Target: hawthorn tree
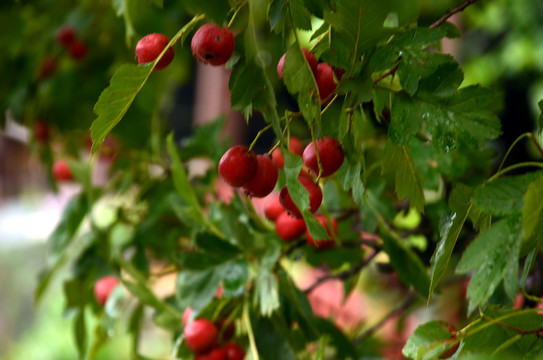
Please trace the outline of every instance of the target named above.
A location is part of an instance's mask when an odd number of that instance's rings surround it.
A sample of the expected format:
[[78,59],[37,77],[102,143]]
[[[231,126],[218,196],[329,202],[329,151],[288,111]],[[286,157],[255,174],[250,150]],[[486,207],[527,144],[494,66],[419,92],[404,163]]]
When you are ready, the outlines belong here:
[[[58,157],[71,158],[58,181],[74,178],[83,188],[65,207],[62,219],[50,237],[49,265],[42,273],[36,295],[38,300],[60,268],[69,263],[72,276],[63,283],[67,311],[73,313],[75,343],[81,359],[91,359],[108,339],[116,322],[127,321],[133,359],[149,359],[140,354],[142,324],[151,309],[153,326],[163,328],[172,336],[172,359],[245,357],[255,359],[359,359],[379,357],[388,344],[374,345],[374,328],[343,331],[331,320],[315,316],[306,296],[328,280],[344,280],[345,296],[355,289],[358,278],[381,258],[380,267],[392,271],[402,284],[406,300],[382,322],[418,303],[430,306],[445,284],[468,280],[466,318],[460,329],[442,319],[419,324],[402,349],[406,359],[467,358],[536,359],[543,355],[540,285],[529,280],[540,261],[543,208],[543,162],[530,161],[504,166],[509,150],[500,158],[487,144],[501,135],[499,94],[479,85],[463,86],[463,70],[455,58],[440,51],[442,39],[460,37],[460,30],[447,20],[476,1],[466,0],[430,20],[421,21],[417,1],[315,0],[251,0],[166,2],[144,1],[83,2],[77,6],[68,1],[44,14],[47,0],[32,6],[18,4],[2,19],[21,30],[22,44],[41,36],[35,47],[12,45],[7,65],[19,68],[25,76],[9,76],[4,105],[14,117],[36,130],[33,146],[49,169]],[[289,194],[291,213],[300,213],[295,226],[290,215],[279,223],[297,227],[291,232],[260,214],[244,191],[235,191],[230,201],[222,201],[216,191],[219,163],[230,145],[221,135],[224,121],[218,120],[199,127],[180,143],[162,121],[174,88],[188,76],[193,60],[189,43],[198,28],[211,22],[235,34],[233,54],[219,64],[229,70],[230,107],[241,112],[249,125],[261,116],[265,124],[243,152],[251,153],[266,132],[273,132],[276,142],[268,151],[283,156],[275,189]],[[139,39],[152,32],[167,35],[160,51],[136,65],[134,50]],[[295,286],[291,266],[300,261],[328,272],[306,289]],[[328,171],[328,148],[319,149],[308,161],[291,143],[299,140],[310,149],[327,139],[335,144],[337,170]],[[95,185],[90,178],[98,158],[115,154],[107,184]],[[175,274],[175,292],[160,297],[152,286],[160,277]],[[204,157],[213,164],[201,176],[189,176],[189,160]],[[323,196],[315,209],[305,181],[310,181]],[[90,130],[92,159],[81,155],[81,143]],[[534,133],[525,133],[512,146],[530,140],[543,155]],[[415,219],[413,227],[401,222],[407,212]],[[98,320],[94,330],[87,328],[90,315]],[[285,101],[276,94],[287,89],[291,101]],[[199,60],[208,61],[207,53],[198,53]],[[524,300],[524,305],[514,307],[514,300]],[[115,134],[116,146],[107,138]],[[232,176],[247,168],[241,165]]]

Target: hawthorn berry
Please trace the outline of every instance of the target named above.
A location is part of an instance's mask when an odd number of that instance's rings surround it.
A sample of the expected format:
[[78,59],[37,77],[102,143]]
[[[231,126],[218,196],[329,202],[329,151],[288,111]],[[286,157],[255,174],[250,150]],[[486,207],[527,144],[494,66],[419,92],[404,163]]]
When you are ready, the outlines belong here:
[[271,196],[267,201],[264,207],[264,213],[266,217],[267,218],[272,221],[275,221],[284,210],[279,200],[279,194],[278,194]]
[[251,181],[256,175],[258,167],[258,162],[256,154],[246,146],[242,145],[236,145],[227,150],[220,160],[218,167],[218,171],[222,178],[230,185],[234,187],[240,187],[245,185]]
[[39,143],[44,144],[48,141],[50,137],[50,133],[48,125],[42,120],[37,120],[34,124],[34,135],[36,139]]
[[188,348],[197,353],[202,353],[208,351],[216,346],[218,338],[218,330],[214,323],[206,319],[201,318],[194,320],[186,325],[183,332],[186,342]]
[[222,345],[222,349],[225,351],[227,360],[243,360],[245,357],[245,352],[238,344],[231,342],[227,342]]
[[118,278],[114,276],[106,276],[101,278],[95,283],[94,288],[94,294],[97,301],[101,306],[104,306],[111,293],[115,288],[119,282]]
[[316,240],[312,238],[310,233],[308,229],[306,229],[306,242],[311,246],[315,248],[328,248],[333,247],[335,243],[333,238],[334,234],[337,234],[338,230],[338,224],[336,219],[332,218],[330,219],[333,229],[333,233],[330,231],[326,217],[321,215],[322,216],[315,216],[320,223],[326,230],[328,235],[330,238],[322,240]]
[[[313,74],[317,74],[317,60],[313,54],[308,50],[302,47],[302,51],[310,67]],[[286,54],[283,54],[279,61],[277,65],[277,72],[280,79],[283,79],[283,74],[284,64],[287,52]]]
[[[137,42],[135,53],[139,64],[143,64],[153,62],[159,56],[169,43],[170,39],[166,36],[160,33],[152,33],[145,36]],[[172,61],[175,53],[173,47],[169,47],[155,66],[153,70],[157,71],[161,70],[168,66]]]
[[[323,194],[321,189],[318,184],[315,183],[312,178],[305,176],[299,176],[298,180],[306,189],[309,194],[310,210],[313,214],[319,208],[323,198]],[[280,203],[283,205],[284,209],[291,213],[294,217],[298,218],[302,218],[302,214],[293,201],[289,193],[286,184],[282,189],[280,193]]]
[[42,80],[48,78],[55,73],[55,72],[57,68],[57,58],[53,56],[47,56],[41,63],[38,72],[38,78]]
[[67,46],[74,42],[76,39],[76,33],[73,27],[66,25],[59,28],[56,34],[56,40],[59,44],[63,46]]
[[283,211],[276,220],[275,225],[275,230],[279,237],[283,240],[287,242],[294,240],[304,234],[306,227],[304,220],[290,216],[286,211]]
[[199,353],[195,354],[194,359],[195,360],[228,360],[227,355],[225,351],[221,348],[214,348],[204,353]]
[[269,156],[261,155],[257,155],[257,163],[258,161],[257,170],[255,176],[246,184],[243,187],[248,196],[260,198],[264,197],[271,193],[275,187],[278,177],[278,170],[277,168]]
[[[289,151],[296,155],[302,156],[304,150],[304,146],[301,140],[295,137],[290,137],[289,144]],[[280,148],[276,148],[272,153],[272,159],[275,164],[278,168],[284,168],[284,157]]]
[[196,59],[205,64],[210,64],[216,66],[225,64],[229,60],[233,53],[235,42],[234,35],[231,30],[226,27],[221,27],[215,24],[207,23],[200,27],[193,36],[191,43],[191,47],[193,55]]
[[325,101],[335,90],[337,87],[334,77],[334,71],[330,65],[326,63],[320,63],[317,67],[316,80],[320,96],[321,102]]
[[57,181],[68,181],[73,179],[73,176],[70,168],[64,160],[60,159],[56,160],[52,167],[52,173],[54,177]]
[[[319,156],[322,168],[322,177],[330,176],[340,168],[344,160],[344,155],[343,150],[338,140],[332,137],[325,137],[315,141]],[[307,145],[303,153],[302,158],[304,163],[313,174],[318,175],[319,171],[318,161],[314,143],[312,142]]]
[[87,46],[84,41],[78,40],[74,41],[68,45],[68,51],[71,57],[76,60],[80,60],[84,58],[86,56],[87,52]]

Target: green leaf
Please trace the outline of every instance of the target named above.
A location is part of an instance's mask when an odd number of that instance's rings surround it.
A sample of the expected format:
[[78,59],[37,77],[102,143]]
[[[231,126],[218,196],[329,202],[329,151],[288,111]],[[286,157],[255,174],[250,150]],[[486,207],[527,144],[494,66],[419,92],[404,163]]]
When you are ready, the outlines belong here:
[[540,114],[537,120],[538,130],[538,134],[540,135],[543,131],[543,99],[538,102],[538,106],[540,111]]
[[411,336],[410,336],[402,350],[403,355],[410,359],[435,359],[445,350],[451,345],[442,341],[447,340],[451,338],[451,333],[449,332],[447,322],[436,320],[418,326]]
[[[489,214],[497,216],[502,216],[523,212],[523,201],[529,185],[537,178],[541,176],[542,172],[534,172],[523,175],[499,178],[489,183],[484,184],[477,188],[473,197],[473,202],[483,211]],[[536,210],[535,207],[530,210]]]
[[288,340],[283,337],[274,326],[273,322],[267,318],[259,318],[254,320],[253,328],[255,341],[259,356],[264,360],[296,360],[297,358],[296,354],[289,344]]
[[303,30],[312,30],[311,19],[311,15],[307,9],[304,4],[304,0],[292,0],[288,2],[290,7],[290,12],[294,21],[296,28]]
[[522,209],[523,242],[527,240],[532,236],[536,238],[537,243],[541,243],[543,239],[543,176],[541,176],[529,184],[523,198],[524,205]]
[[407,286],[411,285],[424,296],[429,296],[429,291],[430,281],[426,268],[419,257],[409,248],[387,230],[382,227],[381,232],[384,244],[384,251],[388,254],[391,264],[394,268],[400,279]]
[[103,142],[106,136],[122,119],[130,107],[135,98],[147,81],[151,74],[156,64],[162,57],[168,48],[172,46],[183,36],[191,30],[193,26],[203,18],[203,15],[197,15],[180,30],[172,39],[155,61],[149,65],[142,65],[126,64],[120,67],[113,76],[108,87],[101,93],[99,98],[95,105],[94,110],[98,117],[93,122],[91,128],[91,135],[93,142],[91,152],[94,154],[97,149]]
[[456,273],[467,273],[474,269],[476,270],[470,282],[467,293],[469,304],[468,312],[471,313],[476,307],[485,303],[494,292],[500,282],[504,279],[506,292],[512,298],[516,292],[517,284],[519,249],[521,237],[521,221],[520,216],[513,216],[501,220],[479,234],[475,240],[468,246],[456,268]]
[[431,259],[431,281],[428,301],[432,294],[445,273],[455,245],[471,208],[471,197],[473,193],[473,189],[465,185],[458,183],[450,195],[449,206],[452,212],[450,215],[443,219],[440,228],[440,240]]
[[361,180],[362,166],[361,162],[356,160],[354,157],[347,155],[343,165],[342,165],[338,171],[338,180],[342,186],[345,191],[352,190],[352,196],[355,202],[358,206],[363,207],[365,202],[364,195],[365,189],[364,185]]
[[78,350],[79,359],[84,359],[85,357],[87,346],[87,334],[85,320],[85,314],[84,307],[82,307],[77,311],[73,326],[74,337],[76,344],[77,352]]
[[247,121],[253,112],[253,108],[261,108],[264,101],[265,103],[265,94],[262,92],[266,82],[262,69],[254,63],[250,62],[247,63],[240,61],[233,69],[229,79],[229,84],[231,108],[242,112]]
[[134,27],[132,18],[133,12],[132,13],[133,5],[134,1],[128,0],[112,0],[112,5],[118,17],[122,16],[124,21],[125,27],[125,41],[128,46],[131,42],[132,38],[134,37],[136,33]]
[[257,300],[259,305],[261,315],[266,316],[271,316],[274,311],[278,309],[280,305],[279,296],[279,285],[277,276],[272,270],[281,254],[281,250],[279,244],[272,238],[267,238],[267,246],[265,251],[260,259],[260,266],[257,273],[256,282],[255,300]]
[[208,0],[204,1],[194,0],[184,0],[181,4],[191,13],[195,14],[200,13],[205,13],[207,17],[217,24],[222,25],[227,19],[227,15],[230,10],[229,2],[222,0]]
[[383,169],[383,173],[390,171],[395,173],[396,192],[400,200],[407,196],[412,206],[421,212],[424,212],[424,197],[420,175],[418,170],[415,166],[410,156],[408,147],[395,145],[389,141],[385,146],[382,163]]

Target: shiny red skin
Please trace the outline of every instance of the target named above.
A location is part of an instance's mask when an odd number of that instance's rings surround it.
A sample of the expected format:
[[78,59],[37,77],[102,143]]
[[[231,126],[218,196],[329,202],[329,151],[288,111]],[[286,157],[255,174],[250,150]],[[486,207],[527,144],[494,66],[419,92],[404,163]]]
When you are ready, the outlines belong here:
[[111,293],[119,283],[118,278],[114,276],[106,276],[101,278],[95,283],[94,288],[94,294],[97,301],[101,306],[104,306]]
[[84,41],[78,40],[74,40],[73,42],[68,45],[68,51],[71,57],[76,60],[81,60],[86,57],[87,51],[87,46]]
[[[137,42],[135,53],[139,64],[143,64],[153,62],[162,52],[171,40],[166,36],[160,33],[152,33],[145,36]],[[160,60],[154,67],[154,71],[158,71],[163,69],[171,63],[175,54],[173,47],[169,47]]]
[[197,60],[205,64],[217,66],[225,64],[231,57],[233,53],[235,42],[234,35],[231,30],[226,27],[221,27],[215,24],[209,23],[200,27],[193,36],[191,43],[191,47],[193,55]]
[[279,237],[284,241],[289,242],[294,240],[298,238],[303,235],[306,229],[305,221],[291,216],[284,210],[279,216],[276,221],[275,226],[275,230]]
[[199,353],[195,354],[194,359],[195,360],[227,360],[227,353],[221,348],[214,348],[209,351],[204,353]]
[[73,27],[66,25],[59,28],[56,34],[56,40],[59,44],[63,46],[67,46],[74,42],[76,39],[76,33]]
[[36,139],[39,143],[43,144],[47,143],[50,138],[50,134],[49,127],[45,122],[41,120],[37,120],[34,125],[34,135]]
[[218,167],[218,171],[222,178],[230,185],[234,187],[240,187],[245,185],[251,181],[256,175],[258,167],[258,162],[256,154],[246,146],[242,145],[236,145],[227,150],[220,160]]
[[[317,60],[313,54],[308,50],[302,47],[302,51],[310,67],[313,74],[317,74]],[[277,67],[277,72],[280,79],[283,79],[283,74],[284,64],[286,56],[286,52],[280,59],[278,62]]]
[[283,213],[284,209],[279,200],[279,194],[277,194],[269,198],[265,205],[264,209],[265,217],[272,221],[276,221],[280,214]]
[[320,63],[317,67],[316,80],[320,96],[321,102],[325,101],[335,90],[337,88],[337,84],[334,78],[334,71],[330,65],[326,63]]
[[235,343],[229,342],[222,345],[222,349],[225,351],[227,360],[242,360],[244,359],[246,354],[244,350],[237,344]]
[[60,159],[56,160],[52,167],[52,173],[56,180],[59,181],[68,181],[73,179],[73,176],[70,168],[64,160]]
[[263,198],[272,192],[277,182],[278,176],[278,170],[277,168],[269,156],[261,155],[257,155],[257,160],[258,164],[255,176],[246,184],[243,187],[247,195],[251,197]]
[[[304,150],[304,146],[301,140],[295,137],[290,137],[289,146],[289,151],[296,155],[302,156]],[[272,153],[272,159],[275,164],[279,168],[284,168],[284,157],[280,148],[276,148]]]
[[52,56],[47,56],[42,62],[39,69],[38,74],[38,78],[40,79],[44,79],[48,78],[56,72],[58,62],[56,57]]
[[[304,176],[299,176],[298,181],[305,187],[309,194],[310,210],[312,213],[316,212],[322,203],[323,195],[322,191],[319,186],[311,178]],[[280,193],[280,202],[283,206],[285,210],[291,213],[291,215],[297,218],[303,218],[301,213],[291,198],[286,185],[285,185]]]
[[[318,150],[323,172],[321,176],[326,177],[331,175],[337,171],[341,166],[344,160],[344,154],[341,145],[338,140],[332,137],[323,137],[325,138],[315,140],[317,150]],[[314,175],[318,175],[319,171],[318,162],[314,144],[312,142],[307,145],[303,153],[302,158],[303,162]]]
[[186,343],[188,348],[197,353],[202,353],[208,351],[217,345],[218,337],[218,330],[214,323],[206,319],[196,319],[186,325],[183,331]]
[[[333,247],[335,243],[332,235],[333,235],[330,231],[326,217],[321,215],[322,216],[315,216],[320,223],[326,230],[330,238],[325,240],[320,240],[316,241],[312,238],[308,229],[306,229],[306,242],[312,247],[320,249]],[[333,228],[334,234],[338,234],[338,224],[336,219],[330,218],[331,223]]]

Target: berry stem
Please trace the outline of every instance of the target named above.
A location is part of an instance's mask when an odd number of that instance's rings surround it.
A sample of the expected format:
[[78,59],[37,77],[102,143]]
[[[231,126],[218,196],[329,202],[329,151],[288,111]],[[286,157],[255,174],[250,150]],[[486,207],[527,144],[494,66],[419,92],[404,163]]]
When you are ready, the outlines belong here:
[[247,1],[243,1],[235,11],[227,26],[228,28],[232,28],[231,27],[241,9],[247,4]]
[[259,131],[252,142],[249,147],[249,151],[252,151],[257,142],[261,135],[271,128],[272,126],[271,122],[270,124],[267,125]]

